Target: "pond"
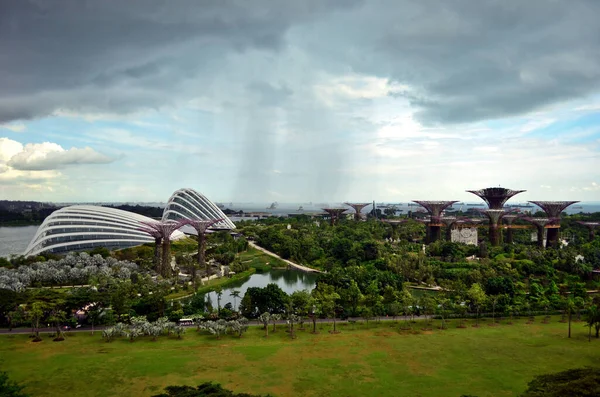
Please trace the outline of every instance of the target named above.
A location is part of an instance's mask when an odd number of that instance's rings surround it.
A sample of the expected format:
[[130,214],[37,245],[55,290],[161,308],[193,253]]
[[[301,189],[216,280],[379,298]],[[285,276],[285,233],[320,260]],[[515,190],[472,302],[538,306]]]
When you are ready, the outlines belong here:
[[37,226],[17,226],[13,227],[0,227],[0,257],[7,257],[11,255],[22,255],[39,227]]
[[[255,273],[248,279],[244,281],[240,281],[237,285],[233,284],[223,289],[221,300],[221,308],[228,303],[239,305],[241,299],[249,287],[265,287],[271,283],[275,283],[284,291],[289,294],[299,290],[307,290],[310,292],[315,286],[318,274],[314,273],[308,273],[297,270],[289,269],[277,269],[262,273]],[[217,306],[217,296],[215,292],[211,292],[205,295],[207,300],[210,300],[211,304],[215,307]],[[235,301],[230,295],[233,290],[240,290],[240,297]]]

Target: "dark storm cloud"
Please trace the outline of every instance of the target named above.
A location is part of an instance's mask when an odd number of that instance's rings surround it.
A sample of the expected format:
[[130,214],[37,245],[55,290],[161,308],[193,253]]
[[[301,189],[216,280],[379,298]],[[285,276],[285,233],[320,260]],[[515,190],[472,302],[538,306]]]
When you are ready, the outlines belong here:
[[342,73],[350,65],[351,71],[387,77],[411,87],[405,97],[420,110],[417,116],[422,122],[431,123],[466,122],[522,114],[546,105],[597,93],[600,88],[600,24],[596,21],[600,13],[600,1],[552,1],[542,0],[464,1],[460,0],[388,1],[373,0],[339,17],[333,23],[317,22],[312,33],[303,37],[298,29],[298,38],[318,56],[314,58]]
[[[327,1],[313,0],[298,2],[228,0],[212,1],[180,0],[176,1],[146,0],[81,1],[77,0],[50,1],[4,0],[0,6],[0,49],[3,55],[0,64],[0,122],[15,119],[42,116],[61,108],[103,110],[126,112],[151,106],[157,107],[168,103],[173,97],[164,94],[182,86],[185,80],[200,73],[214,71],[205,67],[225,56],[230,51],[242,51],[248,48],[275,50],[281,45],[283,36],[290,26],[304,20],[317,18],[342,5],[348,8],[351,4],[343,0]],[[114,98],[125,96],[116,103]]]
[[[417,108],[419,120],[425,123],[460,123],[523,114],[547,105],[595,94],[600,90],[600,0],[491,0],[487,1],[443,0],[404,1],[398,0],[336,1],[260,1],[232,0],[210,1],[181,0],[177,1],[141,0],[82,1],[78,0],[50,1],[5,0],[0,2],[0,122],[44,116],[60,109],[76,111],[125,113],[147,108],[158,108],[191,98],[223,74],[230,53],[243,54],[251,49],[283,53],[291,47],[301,51],[316,73],[323,72],[331,74],[360,73],[389,78],[410,87],[401,93]],[[267,107],[279,104],[296,95],[298,88],[282,78],[269,82],[269,71],[265,70],[264,82],[254,83],[255,77],[241,83],[260,105]],[[249,55],[247,61],[235,66],[241,70],[253,67]]]

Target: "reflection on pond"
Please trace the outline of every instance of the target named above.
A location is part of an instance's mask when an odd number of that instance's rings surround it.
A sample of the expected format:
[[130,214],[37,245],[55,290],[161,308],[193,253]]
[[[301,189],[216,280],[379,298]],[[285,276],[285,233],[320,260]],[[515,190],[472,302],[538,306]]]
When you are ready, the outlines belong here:
[[[308,273],[289,269],[283,270],[273,270],[263,273],[255,273],[248,279],[235,284],[232,284],[222,290],[221,307],[225,306],[228,303],[239,305],[241,299],[249,287],[265,287],[271,283],[275,283],[284,291],[289,294],[299,290],[306,290],[311,291],[315,286],[318,274],[314,273]],[[207,302],[209,300],[215,308],[217,304],[217,296],[215,292],[211,292],[206,295]],[[240,298],[237,298],[234,303],[234,298],[230,295],[233,290],[240,291]]]

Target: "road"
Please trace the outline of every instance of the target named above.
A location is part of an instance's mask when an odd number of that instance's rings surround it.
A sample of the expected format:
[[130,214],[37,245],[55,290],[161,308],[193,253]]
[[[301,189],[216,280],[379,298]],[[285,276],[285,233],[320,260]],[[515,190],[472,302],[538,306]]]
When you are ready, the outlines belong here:
[[309,272],[322,273],[322,271],[301,265],[288,260],[282,258],[278,255],[261,247],[250,241],[249,240],[249,245],[258,250],[268,255],[279,259],[283,261],[290,266],[297,269],[305,272]]

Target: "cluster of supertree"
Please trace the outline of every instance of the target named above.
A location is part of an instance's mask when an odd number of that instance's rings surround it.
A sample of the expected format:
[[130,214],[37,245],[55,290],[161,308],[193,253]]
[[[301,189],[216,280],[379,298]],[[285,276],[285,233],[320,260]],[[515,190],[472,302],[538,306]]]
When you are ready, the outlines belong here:
[[30,265],[22,265],[15,269],[0,268],[0,289],[19,291],[32,286],[47,286],[77,284],[87,284],[92,277],[101,276],[123,279],[129,279],[131,274],[138,271],[138,266],[134,263],[127,261],[120,261],[112,257],[104,258],[100,255],[91,256],[85,252],[75,255],[70,255],[58,260],[51,259],[47,261],[34,263]]
[[209,228],[216,223],[222,221],[222,218],[205,220],[184,218],[177,220],[166,220],[147,222],[142,222],[143,226],[138,229],[152,236],[155,240],[154,255],[154,268],[157,273],[165,278],[169,278],[172,276],[171,255],[171,237],[174,232],[184,226],[189,225],[195,229],[197,233],[198,248],[197,259],[199,268],[206,267],[205,255],[206,245],[206,233]]
[[[511,198],[525,190],[513,190],[500,187],[491,187],[483,189],[467,191],[476,195],[486,202],[488,208],[481,211],[488,219],[490,244],[495,246],[501,243],[500,229],[507,227],[507,243],[513,243],[512,224],[515,219],[520,218],[532,223],[537,230],[539,247],[557,247],[560,225],[560,215],[567,207],[579,201],[528,201],[545,211],[546,217],[519,216],[503,206]],[[447,233],[446,238],[450,240],[450,234],[453,226],[460,223],[477,223],[474,219],[450,217],[443,216],[443,212],[457,201],[413,201],[424,207],[428,212],[430,217],[427,223],[427,241],[432,242],[438,240],[441,235],[441,227],[446,226]],[[594,228],[598,226],[599,222],[581,222],[590,229],[590,238],[593,239]]]

